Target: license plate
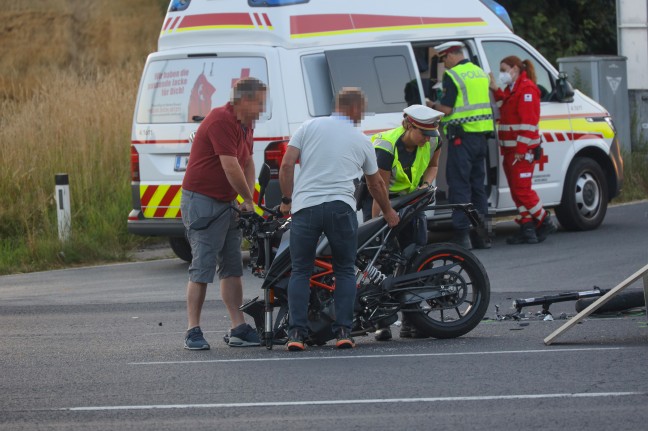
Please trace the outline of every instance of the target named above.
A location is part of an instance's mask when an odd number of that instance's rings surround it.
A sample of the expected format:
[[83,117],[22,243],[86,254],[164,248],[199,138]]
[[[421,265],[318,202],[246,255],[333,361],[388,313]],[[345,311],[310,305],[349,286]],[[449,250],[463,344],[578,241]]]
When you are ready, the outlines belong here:
[[176,155],[175,160],[175,164],[174,171],[178,172],[182,172],[186,171],[187,165],[188,165],[189,157],[188,155]]

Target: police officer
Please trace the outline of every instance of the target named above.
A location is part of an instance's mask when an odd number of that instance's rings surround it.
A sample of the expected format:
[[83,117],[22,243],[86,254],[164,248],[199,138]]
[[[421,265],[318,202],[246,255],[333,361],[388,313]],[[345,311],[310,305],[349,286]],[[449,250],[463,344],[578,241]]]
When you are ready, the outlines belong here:
[[[443,79],[443,95],[440,101],[429,103],[431,107],[446,114],[442,121],[448,141],[448,157],[446,175],[449,191],[449,203],[456,204],[472,202],[484,221],[488,213],[488,205],[485,187],[485,164],[487,153],[487,138],[494,132],[492,108],[490,104],[489,77],[482,69],[464,57],[464,43],[457,41],[451,41],[435,47],[437,54],[443,62],[446,70]],[[453,241],[468,249],[473,248],[491,248],[491,241],[487,238],[482,238],[470,232],[470,223],[466,215],[460,211],[453,211],[452,222],[455,233]]]
[[[379,173],[388,189],[390,197],[413,192],[418,188],[428,188],[437,176],[441,144],[438,131],[439,123],[444,114],[426,106],[415,104],[404,109],[402,125],[396,128],[373,135],[371,139],[375,148]],[[420,212],[414,219],[411,227],[402,231],[398,238],[403,248],[414,242],[418,246],[427,245],[427,220],[425,212]],[[419,334],[404,314],[400,334],[401,338],[421,338],[424,334]],[[379,327],[376,333],[376,340],[385,341],[392,338],[390,327]],[[373,217],[379,216],[380,208],[375,202],[373,206],[369,205]],[[366,202],[363,208],[365,220],[369,218]]]
[[[438,171],[438,162],[440,154],[440,142],[438,129],[443,113],[422,105],[412,105],[404,109],[403,120],[399,127],[373,135],[371,139],[374,145],[380,174],[391,198],[412,192],[420,187],[429,187],[435,179]],[[413,229],[409,231],[404,231],[408,238],[401,238],[403,247],[412,242],[422,246],[427,243],[427,224],[425,213],[421,213],[419,219],[414,221]],[[363,213],[365,221],[380,214],[380,209],[376,202],[371,205],[371,200],[363,205]]]

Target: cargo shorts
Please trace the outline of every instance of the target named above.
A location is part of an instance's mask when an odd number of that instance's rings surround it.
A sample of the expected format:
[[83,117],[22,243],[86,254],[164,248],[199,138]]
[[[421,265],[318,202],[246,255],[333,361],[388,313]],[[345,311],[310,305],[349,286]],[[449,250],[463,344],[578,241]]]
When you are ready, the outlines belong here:
[[[183,223],[185,227],[187,238],[192,250],[192,259],[189,269],[189,280],[198,283],[213,283],[217,270],[220,279],[242,276],[243,268],[241,250],[242,235],[238,225],[238,214],[229,208],[237,203],[220,201],[201,194],[183,189],[181,199],[181,210]],[[205,230],[190,229],[189,227],[196,219],[212,217],[221,214]]]

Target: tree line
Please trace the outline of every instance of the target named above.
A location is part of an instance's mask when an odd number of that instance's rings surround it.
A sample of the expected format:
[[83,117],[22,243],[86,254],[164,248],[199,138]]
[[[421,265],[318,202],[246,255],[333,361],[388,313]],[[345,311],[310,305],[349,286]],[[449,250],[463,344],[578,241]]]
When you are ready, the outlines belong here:
[[500,0],[497,2],[507,9],[512,21],[515,33],[522,37],[530,43],[556,66],[558,58],[580,55],[617,55],[617,37],[616,0],[552,0],[538,1]]

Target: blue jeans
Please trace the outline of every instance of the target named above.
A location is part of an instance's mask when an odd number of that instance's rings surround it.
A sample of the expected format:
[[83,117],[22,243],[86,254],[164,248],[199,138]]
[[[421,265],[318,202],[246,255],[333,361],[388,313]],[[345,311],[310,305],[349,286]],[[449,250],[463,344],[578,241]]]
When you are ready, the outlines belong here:
[[302,209],[292,215],[290,238],[290,250],[292,262],[292,271],[288,286],[288,295],[290,330],[297,330],[305,335],[308,331],[308,320],[307,316],[310,293],[310,279],[314,266],[316,248],[322,233],[328,238],[333,259],[332,263],[335,276],[335,289],[334,296],[336,321],[331,325],[334,332],[341,328],[351,330],[356,292],[355,269],[355,259],[357,248],[357,237],[358,223],[355,210],[342,201],[333,201]]

